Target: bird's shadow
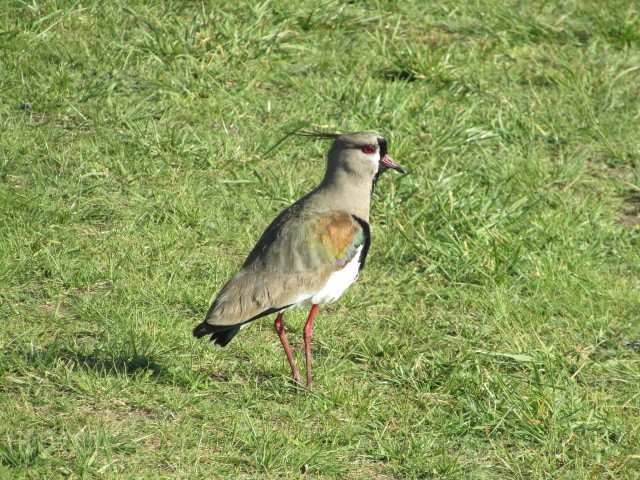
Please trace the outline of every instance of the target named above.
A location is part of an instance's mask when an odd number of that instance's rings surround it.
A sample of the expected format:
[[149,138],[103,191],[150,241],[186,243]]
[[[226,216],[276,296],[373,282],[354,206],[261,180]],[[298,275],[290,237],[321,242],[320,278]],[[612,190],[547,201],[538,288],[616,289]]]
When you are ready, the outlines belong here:
[[[137,352],[127,348],[118,348],[114,345],[96,346],[90,349],[55,343],[46,347],[34,348],[14,347],[6,347],[1,350],[5,363],[9,370],[23,371],[26,364],[31,369],[51,372],[60,369],[75,373],[89,373],[100,378],[111,377],[144,377],[148,381],[176,387],[193,388],[194,384],[198,384],[205,378],[216,383],[227,383],[235,381],[234,375],[244,378],[248,382],[257,377],[262,382],[276,381],[282,377],[281,373],[249,372],[242,368],[236,368],[235,375],[232,369],[222,372],[213,372],[205,368],[197,371],[185,371],[175,364],[168,356],[171,352],[165,351],[150,351]],[[290,391],[305,391],[304,387],[295,384],[291,380]]]
[[25,363],[37,368],[43,368],[49,370],[61,367],[71,371],[88,371],[100,376],[136,376],[142,373],[159,381],[168,377],[168,369],[159,356],[151,354],[132,352],[111,352],[100,347],[88,352],[60,345],[36,349],[5,348],[3,352],[6,360],[10,363]]

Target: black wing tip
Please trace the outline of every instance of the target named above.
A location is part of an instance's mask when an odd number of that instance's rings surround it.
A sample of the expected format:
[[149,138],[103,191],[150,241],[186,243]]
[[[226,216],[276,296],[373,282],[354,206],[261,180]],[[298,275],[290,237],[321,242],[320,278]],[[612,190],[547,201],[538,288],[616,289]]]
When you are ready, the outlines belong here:
[[196,326],[193,331],[193,336],[197,338],[201,338],[207,335],[211,335],[209,342],[214,344],[219,347],[225,347],[240,330],[243,325],[273,313],[279,312],[284,309],[289,307],[292,305],[287,305],[282,307],[272,308],[265,310],[244,322],[233,325],[214,325],[207,322],[206,320]]
[[234,325],[214,325],[209,323],[205,320],[196,326],[193,331],[193,336],[197,338],[201,338],[207,335],[211,334],[215,334],[226,331],[235,327]]
[[239,331],[242,325],[237,325],[229,329],[217,332],[211,335],[209,343],[214,345],[219,348],[225,347],[235,336]]
[[212,332],[211,325],[209,324],[205,321],[196,326],[193,331],[193,336],[197,338],[201,338]]
[[195,327],[193,331],[193,336],[197,338],[201,338],[210,334],[209,344],[213,344],[218,347],[221,348],[227,345],[235,335],[239,332],[241,325],[232,326],[228,328],[211,325],[205,321]]

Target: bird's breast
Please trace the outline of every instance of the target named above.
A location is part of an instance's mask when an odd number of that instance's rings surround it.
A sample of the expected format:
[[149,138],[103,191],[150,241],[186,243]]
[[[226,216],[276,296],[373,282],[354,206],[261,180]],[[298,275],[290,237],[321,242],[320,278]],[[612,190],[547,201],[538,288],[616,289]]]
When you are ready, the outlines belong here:
[[357,250],[353,258],[341,269],[332,273],[323,287],[318,292],[311,294],[306,298],[294,305],[302,307],[317,304],[324,304],[332,302],[338,299],[351,284],[358,278],[361,260],[361,254],[363,247],[362,244]]

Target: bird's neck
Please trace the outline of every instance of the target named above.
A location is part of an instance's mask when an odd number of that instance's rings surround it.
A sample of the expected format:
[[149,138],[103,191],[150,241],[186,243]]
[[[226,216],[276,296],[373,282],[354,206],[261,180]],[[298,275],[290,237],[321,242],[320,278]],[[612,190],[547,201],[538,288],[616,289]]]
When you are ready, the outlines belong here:
[[352,175],[345,172],[337,172],[333,171],[331,175],[327,175],[313,193],[323,206],[330,210],[340,210],[356,216],[367,222],[369,221],[369,216],[371,197],[373,179]]

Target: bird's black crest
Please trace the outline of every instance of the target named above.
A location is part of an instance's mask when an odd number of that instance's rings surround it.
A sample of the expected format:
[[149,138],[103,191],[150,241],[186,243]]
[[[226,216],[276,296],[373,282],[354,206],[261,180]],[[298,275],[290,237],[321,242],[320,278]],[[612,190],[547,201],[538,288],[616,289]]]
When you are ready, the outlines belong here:
[[317,131],[311,131],[299,130],[293,133],[293,134],[297,136],[313,137],[317,138],[326,139],[335,139],[341,136],[342,134]]
[[288,132],[266,151],[262,156],[265,157],[278,147],[281,144],[290,137],[295,136],[312,137],[322,139],[330,139],[334,140],[342,135],[337,133],[332,133],[317,131],[294,130]]

